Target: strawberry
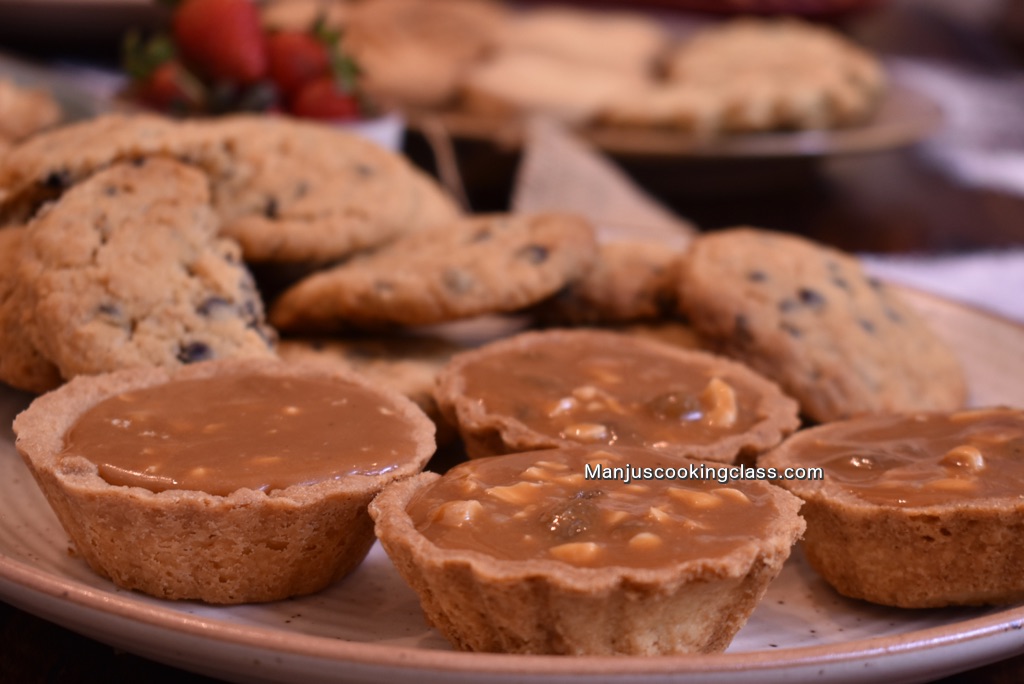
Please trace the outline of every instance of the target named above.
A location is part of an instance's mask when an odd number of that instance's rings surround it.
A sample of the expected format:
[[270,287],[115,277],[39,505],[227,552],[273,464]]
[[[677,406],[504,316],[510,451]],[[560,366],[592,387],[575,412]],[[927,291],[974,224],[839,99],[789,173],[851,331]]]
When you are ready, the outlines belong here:
[[266,74],[267,62],[265,39],[256,5],[250,0],[184,0],[174,13],[172,23],[174,39],[181,57],[198,72],[210,79],[246,84],[258,81]]
[[268,76],[286,98],[291,97],[310,81],[330,73],[331,64],[328,46],[313,34],[293,31],[286,31],[272,34],[267,38]]
[[328,76],[319,78],[308,83],[300,89],[291,102],[291,113],[296,116],[315,119],[346,120],[354,120],[360,118],[361,112],[359,101],[353,94],[342,89],[333,77]]
[[140,102],[161,112],[179,114],[200,111],[203,99],[201,88],[177,61],[168,61],[158,66],[147,77],[133,84],[134,95]]
[[126,34],[123,47],[123,64],[132,81],[129,91],[130,96],[147,106],[165,113],[184,114],[201,111],[205,104],[205,93],[201,83],[183,67],[176,57],[174,46],[167,36],[157,35],[145,40],[137,31]]

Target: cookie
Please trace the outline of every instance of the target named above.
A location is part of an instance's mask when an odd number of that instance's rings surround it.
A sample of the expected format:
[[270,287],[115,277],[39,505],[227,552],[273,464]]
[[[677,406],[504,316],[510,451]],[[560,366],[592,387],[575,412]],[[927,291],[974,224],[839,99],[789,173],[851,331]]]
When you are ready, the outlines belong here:
[[158,154],[175,155],[197,144],[192,137],[202,129],[195,126],[181,126],[166,118],[144,114],[111,114],[66,126],[38,135],[14,148],[0,160],[0,221],[27,220],[44,203],[58,197],[69,188],[95,171],[117,161]]
[[355,135],[325,125],[277,117],[239,115],[208,121],[177,122],[150,115],[111,115],[54,131],[20,146],[0,162],[0,187],[7,188],[7,197],[0,197],[0,218],[29,218],[38,207],[110,163],[153,156],[170,156],[202,169],[210,178],[213,205],[226,235],[240,242],[246,260],[294,262],[338,260],[356,250],[377,245],[420,227],[421,218],[428,223],[458,215],[458,209],[433,180],[425,177],[405,159]]
[[271,322],[282,329],[329,329],[341,326],[428,325],[486,314],[519,310],[549,296],[592,266],[597,248],[592,226],[581,218],[567,214],[548,213],[528,215],[495,214],[470,217],[415,233],[373,253],[353,259],[333,268],[316,273],[287,290],[271,307]]
[[793,19],[778,20],[740,19],[702,31],[684,43],[665,61],[668,80],[672,84],[711,90],[723,98],[725,107],[722,128],[735,131],[750,131],[780,128],[827,128],[861,123],[872,115],[885,88],[884,69],[875,57],[833,30]]
[[345,34],[345,49],[355,56],[363,70],[363,87],[378,100],[402,106],[427,108],[442,106],[452,99],[466,70],[492,49],[499,29],[505,20],[506,10],[502,4],[488,0],[376,0],[355,4],[348,18]]
[[924,321],[885,284],[866,275],[854,257],[796,236],[748,228],[739,228],[701,235],[692,243],[682,261],[679,282],[680,307],[700,336],[720,351],[741,360],[780,383],[789,394],[799,400],[805,415],[822,422],[870,412],[956,409],[964,403],[966,393],[963,373],[954,354],[928,327]]
[[34,133],[57,123],[63,115],[60,106],[50,94],[39,90],[24,88],[11,81],[0,78],[0,140],[19,141]]
[[675,284],[675,268],[679,254],[661,244],[641,241],[619,241],[600,244],[596,264],[578,279],[568,284],[555,296],[537,305],[531,311],[541,322],[551,325],[591,325],[624,323],[634,321],[659,319],[674,310]]
[[328,261],[340,259],[358,250],[373,247],[422,226],[421,217],[429,223],[455,217],[459,212],[437,184],[417,171],[405,159],[359,137],[322,124],[274,117],[235,116],[208,123],[212,136],[228,148],[232,164],[222,173],[211,174],[214,207],[224,224],[223,233],[238,240],[248,261]]
[[16,388],[36,393],[43,393],[58,386],[62,380],[56,367],[40,354],[26,332],[26,327],[32,316],[31,308],[27,305],[23,280],[19,277],[18,268],[22,260],[21,251],[25,231],[24,227],[11,227],[0,230],[0,381]]
[[613,72],[622,72],[645,75],[652,73],[657,60],[668,43],[667,35],[656,21],[642,14],[630,12],[598,12],[552,5],[518,13],[503,25],[498,38],[499,47],[503,50],[545,54],[572,62],[591,65]]
[[351,10],[350,3],[346,1],[330,0],[273,0],[260,5],[260,17],[262,25],[269,31],[290,31],[307,32],[320,22],[325,26],[333,30],[342,30],[348,21]]
[[568,123],[581,124],[595,119],[620,92],[635,89],[644,77],[629,73],[610,72],[602,67],[540,53],[521,51],[504,51],[471,69],[462,86],[461,105],[469,111],[486,116],[504,116],[526,113],[544,114]]
[[28,225],[21,274],[26,280],[33,317],[27,331],[36,347],[59,368],[63,378],[148,365],[169,367],[222,357],[273,357],[273,332],[264,325],[262,305],[236,243],[217,236],[218,222],[210,206],[207,180],[200,172],[170,160],[154,159],[131,164],[115,164],[72,188]]
[[629,127],[656,127],[685,131],[702,138],[711,137],[722,132],[726,110],[726,99],[714,89],[696,86],[664,83],[653,80],[639,84],[630,90],[620,92],[608,101],[597,115],[597,122],[607,125]]

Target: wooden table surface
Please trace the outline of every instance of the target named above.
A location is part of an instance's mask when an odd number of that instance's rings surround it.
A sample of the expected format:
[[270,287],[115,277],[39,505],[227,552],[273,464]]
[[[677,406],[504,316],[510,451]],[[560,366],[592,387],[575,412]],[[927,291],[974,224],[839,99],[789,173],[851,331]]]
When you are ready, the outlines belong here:
[[[775,170],[748,168],[741,170],[760,181],[733,183],[726,192],[691,182],[695,177],[706,183],[716,173],[735,177],[736,169],[696,169],[682,163],[621,160],[626,170],[653,194],[704,229],[746,223],[793,231],[851,250],[878,252],[950,252],[1024,245],[1024,198],[1007,193],[964,186],[935,168],[916,148],[824,160]],[[109,647],[0,602],[0,682],[74,684],[101,680],[135,682],[210,682],[214,680],[168,667]],[[1022,72],[1021,52],[1007,37],[1000,24],[976,25],[958,20],[941,9],[948,3],[894,1],[869,14],[849,19],[843,26],[862,41],[888,54],[939,59],[987,73],[1011,76]],[[460,146],[462,170],[474,210],[505,209],[516,157],[482,145]],[[940,680],[944,684],[1007,684],[1024,681],[1024,655]],[[422,142],[413,137],[406,148],[411,157],[428,165],[430,156]],[[691,191],[680,193],[681,184]]]

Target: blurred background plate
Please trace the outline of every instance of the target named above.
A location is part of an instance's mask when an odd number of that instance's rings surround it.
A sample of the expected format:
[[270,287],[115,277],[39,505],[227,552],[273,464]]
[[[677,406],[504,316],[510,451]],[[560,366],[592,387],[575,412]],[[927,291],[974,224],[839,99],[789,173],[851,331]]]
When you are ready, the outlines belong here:
[[[875,118],[867,124],[841,129],[725,135],[707,141],[686,132],[660,128],[588,126],[577,129],[579,136],[604,151],[617,156],[634,157],[664,157],[722,159],[800,158],[891,150],[921,141],[939,129],[943,119],[941,108],[928,97],[900,82],[893,82]],[[411,112],[408,117],[411,128],[418,130],[443,128],[452,138],[491,142],[508,149],[518,148],[523,140],[524,126],[521,118],[513,116],[485,116],[459,111]]]
[[720,14],[786,14],[813,17],[824,17],[844,14],[873,8],[882,4],[884,0],[637,0],[633,5],[645,5],[673,9]]
[[578,5],[611,5],[622,8],[655,7],[667,9],[716,14],[796,14],[802,16],[828,18],[874,8],[883,4],[886,0],[635,0],[628,2],[621,0],[565,0]]

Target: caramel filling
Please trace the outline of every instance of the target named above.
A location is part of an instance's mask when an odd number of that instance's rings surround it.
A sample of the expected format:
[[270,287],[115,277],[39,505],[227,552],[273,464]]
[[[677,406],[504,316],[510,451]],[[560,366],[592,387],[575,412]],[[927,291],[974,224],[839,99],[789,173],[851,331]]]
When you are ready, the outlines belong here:
[[575,447],[474,460],[457,466],[413,498],[407,509],[418,530],[437,546],[448,549],[473,550],[504,560],[556,560],[583,567],[621,566],[643,568],[662,567],[693,560],[719,558],[763,536],[773,515],[778,511],[764,488],[724,486],[715,481],[657,480],[625,481],[590,477],[599,468],[681,465],[660,459],[655,453],[638,449]]
[[465,394],[480,401],[489,413],[513,417],[538,433],[584,444],[635,446],[658,449],[677,443],[708,445],[728,435],[745,432],[762,419],[755,410],[759,394],[734,378],[723,379],[705,367],[638,346],[605,340],[575,340],[513,350],[464,367]]
[[923,414],[912,416],[875,416],[830,426],[827,435],[802,445],[797,456],[801,465],[819,465],[825,468],[827,478],[865,501],[883,505],[926,506],[961,500],[998,497],[1024,498],[1024,413],[1007,409],[984,409],[950,414]]
[[416,450],[411,428],[388,402],[366,388],[340,380],[241,374],[179,381],[124,393],[107,399],[85,412],[66,434],[63,455],[81,455],[97,465],[100,476],[112,485],[139,486],[156,492],[172,489],[196,490],[223,496],[241,488],[269,491],[357,474],[381,474],[393,469]]

